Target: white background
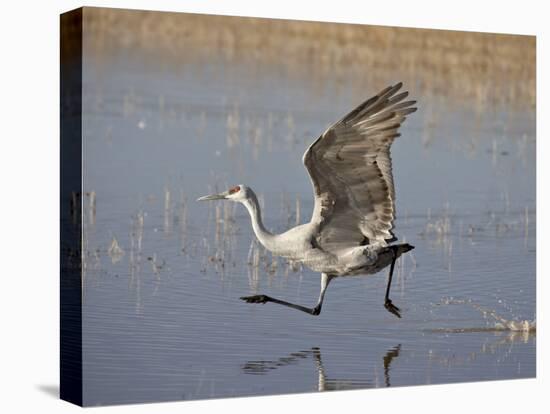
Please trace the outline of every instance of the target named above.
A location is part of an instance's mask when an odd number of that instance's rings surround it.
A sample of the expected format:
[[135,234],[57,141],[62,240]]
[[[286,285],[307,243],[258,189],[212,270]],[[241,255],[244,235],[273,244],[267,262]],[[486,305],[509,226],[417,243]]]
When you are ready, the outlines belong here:
[[[80,409],[56,398],[59,376],[59,284],[58,280],[59,104],[59,13],[84,5],[75,1],[21,1],[3,2],[0,14],[1,45],[0,132],[0,218],[1,222],[0,345],[0,411],[7,413],[17,412],[66,413]],[[548,52],[548,11],[544,10],[545,1],[442,1],[398,0],[377,2],[340,0],[325,4],[295,0],[261,1],[132,1],[87,1],[85,5],[282,18],[526,34],[537,34],[537,179],[537,258],[538,264],[537,293],[537,353],[538,379],[437,386],[268,397],[245,398],[111,407],[101,409],[117,413],[136,412],[246,412],[252,410],[273,413],[281,410],[331,412],[336,411],[406,413],[416,412],[461,413],[465,411],[516,413],[531,409],[540,412],[550,393],[545,349],[549,349],[546,339],[548,300],[546,296],[549,274],[543,251],[548,244],[543,238],[548,229],[548,192],[544,188],[548,173],[548,121]]]

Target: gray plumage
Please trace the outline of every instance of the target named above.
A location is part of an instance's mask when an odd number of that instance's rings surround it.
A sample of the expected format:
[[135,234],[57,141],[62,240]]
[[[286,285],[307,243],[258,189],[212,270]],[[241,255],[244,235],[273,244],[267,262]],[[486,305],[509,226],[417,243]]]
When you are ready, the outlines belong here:
[[262,295],[241,298],[250,303],[274,302],[316,315],[320,313],[325,291],[330,281],[336,277],[375,273],[391,264],[390,276],[386,292],[385,306],[391,312],[400,317],[399,309],[392,304],[388,297],[395,261],[400,255],[414,248],[409,244],[389,245],[396,240],[392,232],[395,216],[395,196],[390,149],[392,143],[399,135],[398,130],[408,114],[416,111],[415,101],[404,101],[409,92],[397,93],[403,84],[399,83],[383,90],[360,105],[326,130],[304,153],[303,161],[312,182],[315,201],[312,217],[309,223],[297,226],[281,234],[275,235],[266,230],[262,222],[260,208],[255,194],[249,187],[238,185],[223,193],[204,197],[198,200],[227,199],[240,202],[249,210],[254,232],[261,243],[274,254],[301,262],[312,269],[322,273],[321,291],[317,305],[313,308],[308,308]]

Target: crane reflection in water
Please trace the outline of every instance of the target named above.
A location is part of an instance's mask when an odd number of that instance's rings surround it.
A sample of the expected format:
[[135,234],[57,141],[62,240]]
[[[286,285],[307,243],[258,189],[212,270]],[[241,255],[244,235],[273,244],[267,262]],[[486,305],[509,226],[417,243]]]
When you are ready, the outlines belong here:
[[[256,375],[265,375],[279,368],[299,363],[300,361],[312,358],[315,362],[318,376],[318,391],[347,390],[353,389],[378,388],[378,381],[371,379],[354,379],[332,378],[327,375],[322,360],[321,351],[319,347],[313,347],[308,350],[292,353],[287,356],[273,360],[249,361],[242,366],[242,371],[247,374]],[[384,379],[384,383],[386,387],[391,387],[390,376],[390,366],[393,360],[399,356],[401,349],[401,344],[389,349],[383,357]]]

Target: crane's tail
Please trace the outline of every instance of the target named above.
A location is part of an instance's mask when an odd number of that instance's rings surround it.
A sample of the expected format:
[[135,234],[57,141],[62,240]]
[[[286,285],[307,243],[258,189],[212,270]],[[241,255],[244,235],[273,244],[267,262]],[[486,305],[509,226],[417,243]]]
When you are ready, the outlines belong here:
[[415,248],[414,247],[414,246],[407,243],[405,243],[403,244],[395,245],[397,256],[398,257],[403,254]]

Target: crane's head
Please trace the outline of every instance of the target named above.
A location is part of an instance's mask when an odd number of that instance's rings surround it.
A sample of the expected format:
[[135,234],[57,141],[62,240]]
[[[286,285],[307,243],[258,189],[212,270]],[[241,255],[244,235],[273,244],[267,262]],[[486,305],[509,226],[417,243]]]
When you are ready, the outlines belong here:
[[233,201],[242,202],[249,198],[251,190],[247,187],[241,184],[242,185],[237,185],[232,187],[228,190],[224,192],[217,194],[209,195],[198,198],[197,201],[203,201],[224,199]]

